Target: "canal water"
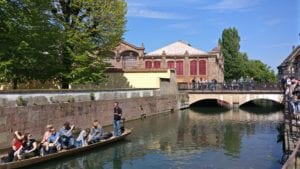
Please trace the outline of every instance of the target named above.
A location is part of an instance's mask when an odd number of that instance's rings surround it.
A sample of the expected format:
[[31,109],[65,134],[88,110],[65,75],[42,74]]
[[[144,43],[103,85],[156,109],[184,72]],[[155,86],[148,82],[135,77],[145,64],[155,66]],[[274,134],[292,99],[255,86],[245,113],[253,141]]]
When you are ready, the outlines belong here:
[[204,108],[200,109],[194,108],[171,113],[167,113],[149,117],[143,120],[137,120],[126,123],[126,127],[134,129],[132,135],[125,140],[120,142],[70,157],[63,158],[30,167],[30,169],[135,169],[279,169],[281,166],[280,162],[282,154],[282,142],[277,142],[279,133],[277,128],[283,120],[283,116],[281,111],[274,112],[266,111],[261,108],[257,110],[251,109],[225,110],[217,108]]

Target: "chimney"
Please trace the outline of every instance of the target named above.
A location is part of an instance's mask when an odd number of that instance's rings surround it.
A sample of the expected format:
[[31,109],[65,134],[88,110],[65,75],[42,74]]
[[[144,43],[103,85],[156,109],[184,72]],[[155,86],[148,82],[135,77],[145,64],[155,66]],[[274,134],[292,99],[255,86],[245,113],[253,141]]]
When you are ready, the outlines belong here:
[[294,51],[295,47],[295,45],[292,46],[292,51]]

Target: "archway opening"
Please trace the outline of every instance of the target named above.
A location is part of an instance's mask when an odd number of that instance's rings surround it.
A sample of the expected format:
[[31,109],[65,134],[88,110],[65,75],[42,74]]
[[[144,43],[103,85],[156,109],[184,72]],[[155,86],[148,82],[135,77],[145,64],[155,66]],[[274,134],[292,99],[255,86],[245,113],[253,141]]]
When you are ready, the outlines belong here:
[[284,109],[284,105],[283,104],[272,100],[266,99],[254,99],[256,100],[252,100],[241,105],[240,104],[240,109],[250,112],[255,113],[260,113],[258,114],[265,113],[271,113],[280,111]]
[[123,52],[119,55],[123,57],[123,68],[126,69],[136,68],[137,66],[137,59],[139,54],[137,52],[133,51],[125,51]]
[[229,111],[230,109],[230,104],[224,101],[215,99],[204,99],[206,100],[201,100],[190,105],[190,109],[194,110],[192,111],[208,114],[223,113]]

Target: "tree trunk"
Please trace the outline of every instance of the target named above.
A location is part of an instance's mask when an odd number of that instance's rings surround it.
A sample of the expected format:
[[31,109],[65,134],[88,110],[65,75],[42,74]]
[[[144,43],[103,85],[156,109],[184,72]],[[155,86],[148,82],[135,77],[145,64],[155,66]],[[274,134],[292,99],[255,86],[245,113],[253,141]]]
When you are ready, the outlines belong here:
[[14,90],[18,88],[18,83],[16,79],[14,79],[13,82],[13,88]]

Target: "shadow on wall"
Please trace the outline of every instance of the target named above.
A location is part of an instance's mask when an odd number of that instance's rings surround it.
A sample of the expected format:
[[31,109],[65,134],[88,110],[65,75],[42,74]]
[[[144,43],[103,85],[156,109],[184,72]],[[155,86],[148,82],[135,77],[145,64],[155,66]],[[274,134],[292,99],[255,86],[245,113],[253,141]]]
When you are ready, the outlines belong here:
[[91,84],[93,83],[86,84],[80,84],[72,85],[71,88],[74,89],[108,89],[125,88],[132,88],[132,87],[129,83],[127,79],[123,74],[124,73],[115,72],[117,73],[109,73],[107,74],[108,76],[106,81],[102,83],[98,84]]

